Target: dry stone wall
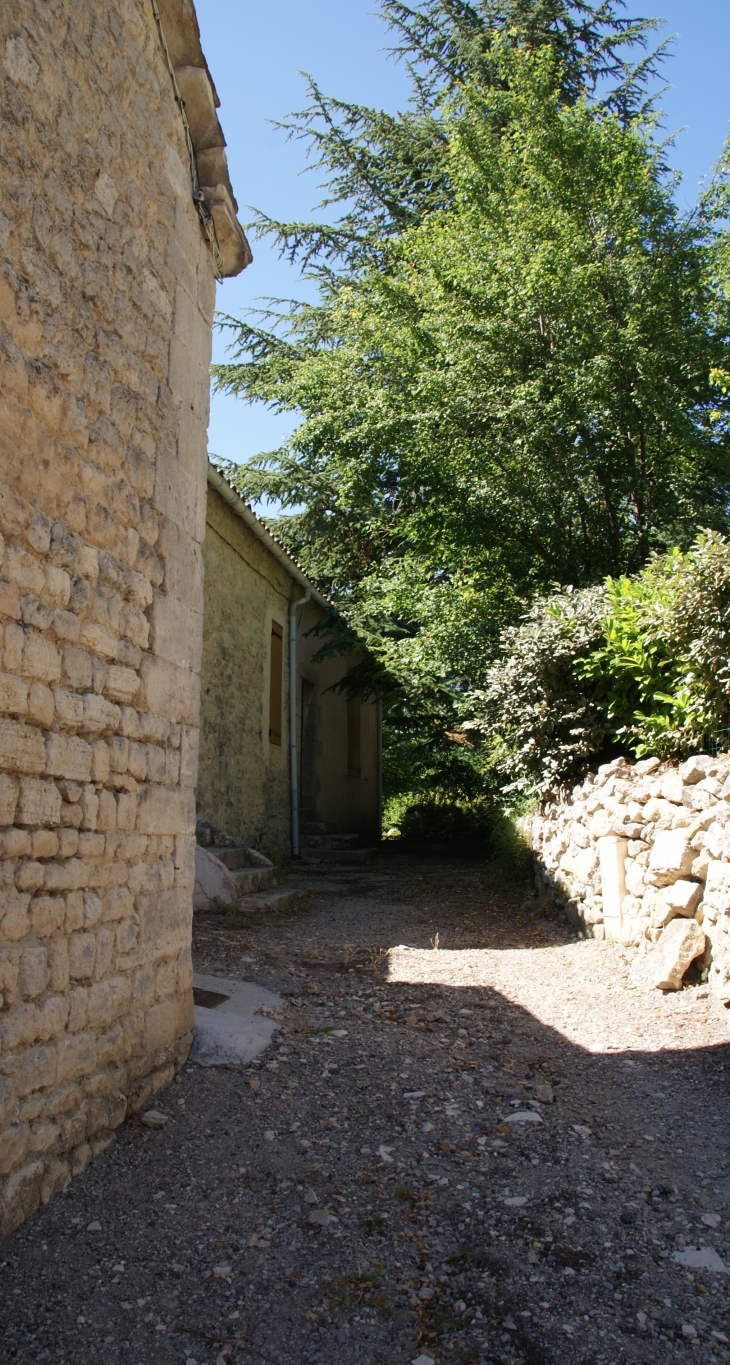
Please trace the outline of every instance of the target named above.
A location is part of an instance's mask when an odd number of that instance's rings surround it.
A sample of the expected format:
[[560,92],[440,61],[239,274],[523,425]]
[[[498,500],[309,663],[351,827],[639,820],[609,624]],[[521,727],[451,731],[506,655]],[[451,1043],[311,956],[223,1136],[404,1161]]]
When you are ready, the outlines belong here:
[[638,946],[643,953],[652,952],[653,983],[665,990],[677,988],[688,965],[699,958],[709,969],[709,979],[715,995],[730,1004],[730,755],[692,757],[679,766],[650,758],[630,764],[622,757],[590,774],[572,792],[544,805],[531,824],[538,888],[562,902],[574,924],[594,935]]
[[213,260],[192,200],[188,151],[152,7],[146,0],[21,0],[0,8],[0,719],[0,1234],[7,1233],[103,1147],[127,1112],[165,1084],[189,1047],[192,1022],[190,935],[194,870],[194,789],[197,761],[210,336],[215,287]]

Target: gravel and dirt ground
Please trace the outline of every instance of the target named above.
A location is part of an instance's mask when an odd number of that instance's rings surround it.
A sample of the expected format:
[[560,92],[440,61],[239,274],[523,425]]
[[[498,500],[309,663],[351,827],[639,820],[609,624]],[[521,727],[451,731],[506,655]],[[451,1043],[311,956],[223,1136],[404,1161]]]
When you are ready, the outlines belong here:
[[[483,863],[436,850],[413,853],[394,848],[361,870],[313,869],[296,874],[306,891],[300,908],[245,927],[212,915],[196,924],[196,966],[204,973],[255,980],[282,994],[281,1025],[272,1049],[245,1071],[188,1066],[154,1105],[170,1116],[163,1132],[130,1121],[109,1148],[66,1191],[0,1248],[0,1359],[28,1363],[177,1365],[406,1365],[410,1362],[618,1365],[623,1362],[730,1361],[730,1229],[729,1018],[700,985],[670,996],[631,990],[626,951],[576,937],[563,920]],[[714,1249],[716,1269],[682,1266],[673,1257],[692,1248]]]

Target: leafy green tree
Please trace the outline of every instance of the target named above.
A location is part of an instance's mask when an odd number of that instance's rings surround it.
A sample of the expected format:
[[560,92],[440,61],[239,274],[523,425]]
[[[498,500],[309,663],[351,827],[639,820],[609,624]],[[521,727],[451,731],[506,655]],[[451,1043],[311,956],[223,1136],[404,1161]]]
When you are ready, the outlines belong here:
[[289,135],[305,140],[334,215],[331,224],[258,222],[320,287],[316,303],[271,306],[256,318],[223,321],[232,329],[231,361],[213,368],[217,387],[302,418],[284,447],[229,472],[246,498],[278,500],[289,514],[278,519],[276,531],[329,591],[366,641],[380,689],[395,688],[396,744],[440,715],[441,733],[456,732],[465,692],[484,681],[502,629],[554,583],[579,587],[635,572],[655,550],[690,545],[698,526],[725,529],[730,493],[728,437],[730,309],[721,274],[722,176],[693,214],[680,213],[646,107],[646,83],[655,58],[644,56],[648,26],[623,18],[620,5],[547,0],[423,0],[413,6],[390,0],[382,6],[413,77],[413,106],[398,118],[328,99],[311,83],[311,105],[288,125]]
[[471,85],[483,90],[504,84],[504,73],[493,51],[504,40],[533,49],[547,47],[559,58],[561,101],[570,104],[587,95],[626,121],[647,107],[647,81],[657,72],[665,45],[647,52],[647,42],[658,21],[626,18],[622,0],[473,0],[425,0],[411,5],[401,0],[381,0],[381,15],[396,41],[391,53],[406,63],[414,86],[410,109],[395,116],[367,106],[355,105],[325,95],[312,77],[308,78],[309,105],[280,126],[289,138],[304,143],[313,170],[319,174],[327,192],[320,207],[343,209],[332,223],[310,222],[283,223],[259,212],[258,227],[275,238],[284,254],[326,284],[368,263],[381,263],[392,238],[453,200],[444,112]]
[[478,574],[525,597],[551,581],[580,584],[637,568],[654,548],[691,542],[698,523],[724,527],[730,486],[725,395],[713,378],[727,355],[728,306],[711,273],[714,222],[700,212],[681,216],[649,133],[586,101],[564,102],[554,52],[494,42],[490,62],[503,75],[500,86],[466,88],[444,119],[452,201],[390,241],[387,267],[366,267],[324,288],[321,304],[295,309],[278,335],[239,327],[233,363],[213,368],[217,383],[229,390],[304,415],[286,449],[235,474],[239,486],[252,497],[265,493],[306,509],[279,527],[305,561],[335,592],[347,595],[375,574],[391,574],[392,559],[412,558],[434,575],[435,592],[459,573]]

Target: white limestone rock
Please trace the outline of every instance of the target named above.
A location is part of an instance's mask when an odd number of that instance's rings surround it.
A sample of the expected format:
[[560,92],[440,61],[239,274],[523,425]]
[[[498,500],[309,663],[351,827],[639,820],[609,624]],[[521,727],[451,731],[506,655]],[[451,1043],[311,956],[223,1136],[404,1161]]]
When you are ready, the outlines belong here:
[[625,916],[622,921],[621,930],[621,941],[624,945],[631,946],[635,946],[639,944],[644,936],[645,922],[641,917],[637,918]]
[[660,766],[660,761],[658,757],[653,756],[639,761],[634,766],[634,773],[638,776],[644,777],[653,772]]
[[[694,1270],[700,1269],[728,1275],[730,1270],[715,1248],[707,1246],[694,1247],[690,1246],[672,1253],[672,1260],[683,1267]],[[691,1333],[685,1331],[683,1326],[683,1334],[687,1337],[691,1337]]]
[[638,918],[644,909],[644,901],[631,894],[627,894],[623,899],[621,909],[622,918]]
[[677,917],[693,918],[702,898],[704,888],[701,883],[681,879],[675,883],[658,891],[652,905],[651,922],[653,927],[663,928]]
[[644,807],[644,816],[646,821],[655,823],[662,819],[673,819],[677,812],[678,808],[670,802],[664,800],[661,796],[652,794]]
[[687,836],[691,841],[699,833],[707,830],[711,825],[717,821],[718,813],[717,808],[699,812],[692,816],[687,827]]
[[712,945],[713,959],[710,969],[708,980],[713,995],[722,1003],[727,1006],[730,1002],[730,946],[727,935],[722,935],[720,941],[714,940]]
[[717,860],[711,860],[708,865],[705,892],[705,904],[714,906],[720,914],[726,915],[730,909],[730,866],[725,862]]
[[677,914],[688,918],[693,917],[696,909],[702,899],[703,891],[702,885],[690,880],[681,879],[665,889],[666,902]]
[[657,835],[650,854],[648,878],[654,886],[667,886],[684,877],[690,872],[695,856],[695,852],[683,829],[662,831]]
[[600,806],[593,815],[590,821],[589,828],[590,835],[593,840],[597,840],[617,832],[615,819],[611,812]]
[[701,846],[707,849],[713,859],[720,859],[723,855],[727,856],[726,847],[725,832],[722,826],[716,820],[707,830]]
[[671,802],[674,804],[681,804],[683,796],[683,782],[678,770],[669,769],[663,776],[661,786],[661,792],[663,799]]
[[707,769],[715,763],[711,756],[703,755],[695,755],[687,759],[679,768],[678,775],[683,784],[692,785],[702,780],[707,774]]
[[656,947],[647,960],[647,968],[649,979],[654,987],[666,991],[680,989],[683,976],[693,961],[704,952],[706,944],[705,934],[694,919],[675,918],[665,928]]
[[586,884],[596,864],[597,858],[595,850],[591,848],[585,848],[575,855],[566,852],[560,860],[560,869],[576,879],[580,884]]
[[711,855],[709,851],[703,848],[692,863],[691,872],[692,877],[698,880],[704,881],[707,875],[708,867],[711,861]]
[[630,895],[639,899],[642,897],[645,889],[644,878],[644,868],[637,862],[633,859],[627,857],[625,865],[625,882],[626,890]]

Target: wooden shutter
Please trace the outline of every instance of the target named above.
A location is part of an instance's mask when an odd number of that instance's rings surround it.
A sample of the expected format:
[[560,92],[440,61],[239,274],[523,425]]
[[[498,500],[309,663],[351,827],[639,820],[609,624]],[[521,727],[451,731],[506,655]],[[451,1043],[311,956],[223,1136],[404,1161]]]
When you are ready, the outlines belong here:
[[282,740],[282,702],[283,680],[283,629],[276,621],[272,621],[270,663],[270,700],[269,737],[270,743],[281,746]]
[[359,777],[361,768],[360,755],[360,699],[356,697],[347,700],[347,775],[353,777]]

